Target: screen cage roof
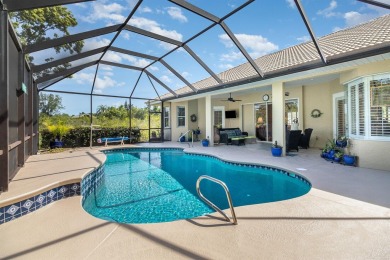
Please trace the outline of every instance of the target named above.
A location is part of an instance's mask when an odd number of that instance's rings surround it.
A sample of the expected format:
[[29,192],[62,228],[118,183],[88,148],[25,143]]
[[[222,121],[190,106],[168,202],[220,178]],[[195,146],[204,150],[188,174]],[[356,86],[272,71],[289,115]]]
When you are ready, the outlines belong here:
[[[344,10],[344,29],[331,21],[328,26],[317,22],[317,18],[338,20],[343,14],[335,12],[339,8],[336,1],[321,1],[315,6],[312,1],[298,0],[269,0],[265,1],[245,0],[216,1],[184,0],[157,1],[153,0],[99,0],[95,1],[81,0],[0,0],[7,11],[12,12],[63,5],[68,8],[77,19],[78,25],[69,29],[70,35],[60,36],[56,30],[48,31],[44,41],[25,44],[23,52],[33,58],[31,65],[38,90],[63,93],[156,100],[167,100],[276,77],[282,75],[326,66],[389,52],[390,30],[389,4],[385,1],[363,0],[354,0],[354,10],[367,10],[364,14],[353,11]],[[75,42],[83,42],[83,48],[79,53],[57,52],[56,47]],[[363,17],[356,14],[369,15],[370,22],[361,24],[351,24],[347,16]],[[65,63],[67,67],[60,69],[55,69]]]

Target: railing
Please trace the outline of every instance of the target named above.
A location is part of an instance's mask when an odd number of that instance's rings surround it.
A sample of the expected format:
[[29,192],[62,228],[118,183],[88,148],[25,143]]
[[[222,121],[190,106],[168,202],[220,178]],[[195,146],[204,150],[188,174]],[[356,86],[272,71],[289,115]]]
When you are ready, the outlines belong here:
[[227,222],[231,222],[230,218],[219,208],[205,197],[204,196],[201,192],[200,189],[200,182],[204,179],[211,181],[220,185],[224,188],[228,201],[233,220],[232,224],[237,225],[237,219],[235,213],[233,204],[229,190],[225,183],[220,180],[217,179],[206,175],[201,175],[198,179],[196,183],[196,189],[198,194],[200,198],[215,210],[219,212],[222,216],[223,215]]
[[190,146],[189,147],[193,146],[191,147],[194,147],[193,142],[194,140],[193,135],[193,131],[191,130],[189,130],[183,134],[181,134],[178,140],[180,142],[181,142],[181,138],[186,136],[190,131],[191,133],[191,146],[190,143],[188,142],[186,143]]

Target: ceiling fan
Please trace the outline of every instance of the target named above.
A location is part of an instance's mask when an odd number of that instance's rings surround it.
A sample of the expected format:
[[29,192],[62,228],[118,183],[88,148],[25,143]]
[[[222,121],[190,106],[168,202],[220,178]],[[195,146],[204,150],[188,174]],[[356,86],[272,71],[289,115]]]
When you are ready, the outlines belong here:
[[231,93],[230,94],[230,95],[228,99],[226,100],[220,100],[223,101],[231,101],[229,102],[243,101],[241,100],[240,100],[232,98]]

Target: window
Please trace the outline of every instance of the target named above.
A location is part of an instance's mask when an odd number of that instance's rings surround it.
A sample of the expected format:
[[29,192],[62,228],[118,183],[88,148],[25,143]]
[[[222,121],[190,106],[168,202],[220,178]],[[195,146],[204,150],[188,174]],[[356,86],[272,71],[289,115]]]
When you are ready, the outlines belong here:
[[371,99],[370,106],[370,115],[371,119],[370,123],[371,127],[371,136],[385,136],[390,137],[390,78],[386,78],[388,79],[374,80],[370,81],[370,95]]
[[390,75],[379,75],[359,79],[349,84],[348,85],[347,99],[348,101],[348,110],[349,134],[353,136],[374,139],[381,138],[381,139],[390,137]]
[[164,128],[170,128],[170,107],[164,107]]
[[186,122],[185,113],[185,107],[183,106],[178,106],[177,109],[177,123],[178,127],[185,126],[185,120]]

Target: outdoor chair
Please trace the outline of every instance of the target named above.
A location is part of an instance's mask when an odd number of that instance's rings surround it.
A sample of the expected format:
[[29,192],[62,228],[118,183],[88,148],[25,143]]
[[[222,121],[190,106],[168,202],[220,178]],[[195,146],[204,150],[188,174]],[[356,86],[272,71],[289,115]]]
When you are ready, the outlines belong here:
[[286,151],[288,152],[291,150],[295,150],[299,151],[299,147],[298,146],[300,141],[301,135],[302,130],[290,130],[292,131],[287,131],[286,142],[287,146],[286,147]]
[[304,130],[304,134],[301,135],[301,138],[299,143],[299,147],[306,149],[310,147],[309,145],[310,141],[310,139],[313,129],[311,128],[309,128]]

